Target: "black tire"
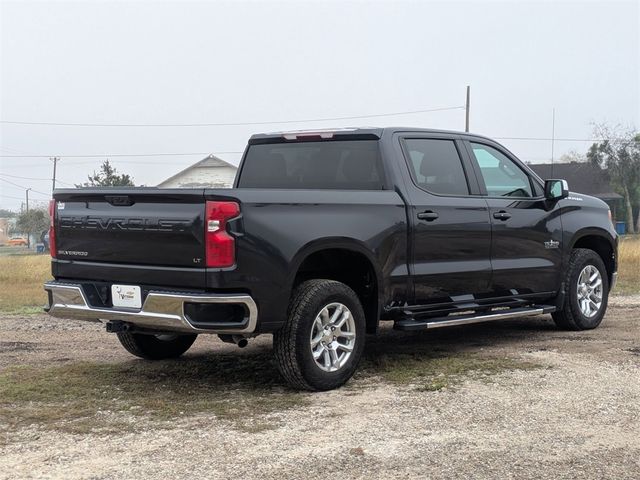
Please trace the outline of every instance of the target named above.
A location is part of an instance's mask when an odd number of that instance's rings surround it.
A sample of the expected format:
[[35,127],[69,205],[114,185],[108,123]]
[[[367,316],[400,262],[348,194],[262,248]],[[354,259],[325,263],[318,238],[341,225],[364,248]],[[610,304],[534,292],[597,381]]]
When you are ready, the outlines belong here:
[[[603,261],[597,253],[589,249],[578,248],[572,251],[564,282],[566,292],[562,309],[553,313],[552,316],[556,324],[560,329],[577,331],[584,330],[593,329],[599,326],[606,312],[608,302],[609,286],[607,272]],[[589,265],[594,266],[599,271],[602,281],[602,302],[600,308],[594,316],[590,317],[585,316],[581,310],[578,300],[578,293],[577,289],[579,280],[579,276],[583,269]]]
[[[277,366],[283,377],[293,388],[314,391],[323,391],[338,388],[348,381],[356,369],[362,355],[365,339],[365,316],[361,303],[353,290],[346,285],[337,281],[316,279],[304,282],[295,289],[288,308],[288,317],[284,326],[274,334],[274,352]],[[326,306],[335,302],[341,303],[348,308],[354,321],[355,331],[354,345],[350,356],[337,371],[330,372],[322,370],[313,357],[310,340],[315,319]]]
[[177,358],[187,351],[192,345],[198,336],[194,334],[181,335],[183,334],[151,335],[126,332],[118,332],[117,336],[121,344],[128,352],[143,359],[156,360],[172,358]]

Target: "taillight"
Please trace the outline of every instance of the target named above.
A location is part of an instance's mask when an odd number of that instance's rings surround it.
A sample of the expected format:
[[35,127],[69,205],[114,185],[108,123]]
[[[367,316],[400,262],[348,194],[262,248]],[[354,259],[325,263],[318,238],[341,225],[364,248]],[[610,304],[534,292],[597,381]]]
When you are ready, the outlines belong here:
[[218,268],[229,267],[235,265],[235,239],[226,230],[227,222],[239,215],[240,211],[239,205],[234,202],[207,201],[205,213],[205,234],[206,266]]
[[49,204],[50,225],[49,230],[49,248],[52,259],[57,256],[57,252],[55,230],[55,222],[56,200],[52,199]]

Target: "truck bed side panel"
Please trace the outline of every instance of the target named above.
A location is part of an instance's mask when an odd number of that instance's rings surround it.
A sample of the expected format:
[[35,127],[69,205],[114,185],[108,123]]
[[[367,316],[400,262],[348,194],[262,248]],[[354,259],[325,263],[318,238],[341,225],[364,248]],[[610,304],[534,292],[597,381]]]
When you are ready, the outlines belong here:
[[[377,272],[381,305],[406,301],[407,283],[407,230],[405,205],[397,193],[390,191],[287,190],[252,189],[233,189],[233,195],[241,201],[242,217],[232,224],[237,240],[237,267],[231,271],[207,271],[207,288],[249,291],[258,302],[261,330],[277,328],[284,321],[290,293],[298,267],[309,253],[324,248],[344,248],[360,252],[369,258]],[[216,193],[207,191],[204,196]]]

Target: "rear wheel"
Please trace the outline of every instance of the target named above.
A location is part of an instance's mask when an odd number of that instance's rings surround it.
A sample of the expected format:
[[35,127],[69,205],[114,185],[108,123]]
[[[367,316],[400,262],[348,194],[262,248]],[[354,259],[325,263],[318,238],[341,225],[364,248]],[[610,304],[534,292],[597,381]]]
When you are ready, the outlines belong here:
[[599,326],[606,312],[608,300],[609,286],[606,268],[600,256],[595,252],[589,249],[573,249],[565,279],[566,293],[562,310],[551,314],[557,326],[563,329],[574,330],[580,330],[593,329]]
[[198,335],[192,334],[183,335],[177,334],[163,334],[151,335],[127,332],[118,332],[117,336],[120,342],[129,353],[141,358],[155,360],[179,357],[189,349],[196,339]]
[[330,390],[343,385],[353,374],[356,369],[364,348],[365,327],[365,317],[360,301],[351,288],[340,282],[329,280],[311,280],[298,285],[290,302],[287,321],[284,327],[274,334],[274,352],[278,368],[288,383],[295,388],[309,390]]

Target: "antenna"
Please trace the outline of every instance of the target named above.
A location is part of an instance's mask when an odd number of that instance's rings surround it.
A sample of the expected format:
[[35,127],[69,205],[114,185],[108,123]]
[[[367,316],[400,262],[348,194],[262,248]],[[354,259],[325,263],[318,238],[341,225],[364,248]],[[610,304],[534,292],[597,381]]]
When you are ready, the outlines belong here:
[[553,178],[554,160],[554,154],[555,132],[555,106],[552,110],[552,126],[551,147],[551,178]]
[[465,113],[465,132],[469,132],[470,109],[470,86],[466,86],[466,92]]

